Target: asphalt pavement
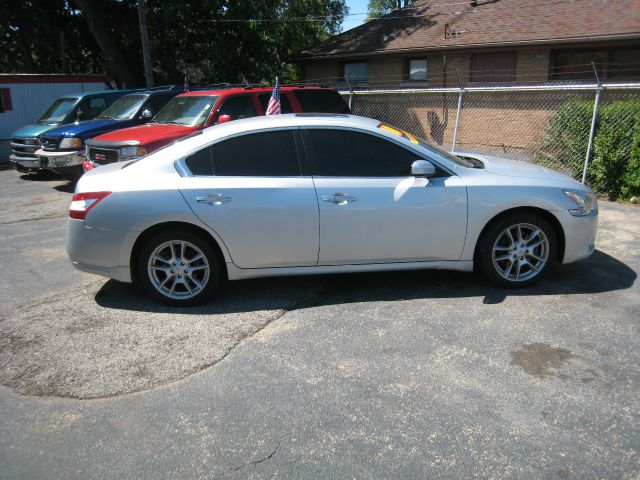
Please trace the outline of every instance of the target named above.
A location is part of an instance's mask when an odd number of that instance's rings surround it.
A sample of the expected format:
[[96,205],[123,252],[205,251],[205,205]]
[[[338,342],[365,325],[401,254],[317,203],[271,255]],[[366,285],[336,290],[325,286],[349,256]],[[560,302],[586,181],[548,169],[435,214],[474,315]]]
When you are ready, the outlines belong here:
[[637,478],[640,474],[640,299],[637,275],[640,270],[640,208],[602,202],[597,252],[585,261],[556,268],[545,282],[526,290],[508,291],[493,287],[476,275],[451,272],[409,272],[266,279],[230,283],[206,305],[190,309],[174,309],[156,304],[131,286],[74,271],[65,256],[63,236],[72,185],[56,179],[21,176],[13,171],[0,172],[0,304],[0,478],[497,478]]

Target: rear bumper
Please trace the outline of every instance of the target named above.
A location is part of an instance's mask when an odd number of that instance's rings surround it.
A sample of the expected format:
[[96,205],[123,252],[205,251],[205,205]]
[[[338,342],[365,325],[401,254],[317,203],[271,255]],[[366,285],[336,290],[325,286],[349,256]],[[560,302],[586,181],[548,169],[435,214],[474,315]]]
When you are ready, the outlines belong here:
[[565,239],[565,250],[562,263],[572,263],[588,257],[595,251],[595,239],[597,232],[598,214],[597,209],[595,212],[583,217],[577,217],[572,215],[567,211],[559,211],[553,212],[561,223],[564,231]]
[[82,271],[107,277],[124,282],[132,282],[130,267],[130,259],[132,249],[139,232],[104,229],[87,227],[83,220],[68,219],[65,242],[67,253],[74,267]]

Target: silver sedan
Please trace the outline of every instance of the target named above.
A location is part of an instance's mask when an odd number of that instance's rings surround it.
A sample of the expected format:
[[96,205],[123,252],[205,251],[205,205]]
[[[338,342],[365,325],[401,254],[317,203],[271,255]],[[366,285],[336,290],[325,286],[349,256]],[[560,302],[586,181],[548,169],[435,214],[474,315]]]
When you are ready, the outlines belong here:
[[177,305],[193,304],[208,298],[221,281],[270,276],[414,269],[479,270],[495,283],[507,287],[525,286],[542,278],[555,263],[571,263],[593,253],[597,222],[597,201],[592,191],[578,182],[540,166],[474,155],[453,155],[440,150],[403,131],[371,119],[347,115],[293,114],[240,120],[207,129],[137,161],[102,166],[82,176],[70,206],[67,235],[67,252],[75,268],[126,282],[135,282],[162,301]]

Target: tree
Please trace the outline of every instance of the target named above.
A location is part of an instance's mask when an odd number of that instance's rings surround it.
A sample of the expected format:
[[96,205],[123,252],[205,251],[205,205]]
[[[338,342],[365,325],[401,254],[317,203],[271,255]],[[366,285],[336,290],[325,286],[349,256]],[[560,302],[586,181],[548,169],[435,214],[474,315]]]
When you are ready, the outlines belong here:
[[95,9],[91,0],[71,0],[73,4],[82,10],[87,20],[89,29],[99,46],[106,60],[106,65],[119,84],[129,87],[134,86],[137,82],[129,67],[121,50],[107,30],[104,25],[104,18],[99,11]]
[[[344,0],[187,0],[178,3],[162,0],[147,0],[147,16],[154,75],[157,84],[182,84],[185,73],[191,84],[249,81],[253,82],[274,81],[276,74],[285,82],[300,78],[298,68],[289,61],[296,53],[322,41],[339,31],[344,16],[348,11]],[[137,0],[1,0],[0,10],[6,13],[0,20],[0,70],[6,72],[57,72],[61,67],[59,26],[65,26],[67,73],[109,73],[121,85],[133,86],[144,85],[143,65],[138,21]]]
[[368,7],[368,15],[366,21],[369,21],[376,18],[389,13],[394,10],[399,9],[406,8],[412,4],[412,0],[369,0]]

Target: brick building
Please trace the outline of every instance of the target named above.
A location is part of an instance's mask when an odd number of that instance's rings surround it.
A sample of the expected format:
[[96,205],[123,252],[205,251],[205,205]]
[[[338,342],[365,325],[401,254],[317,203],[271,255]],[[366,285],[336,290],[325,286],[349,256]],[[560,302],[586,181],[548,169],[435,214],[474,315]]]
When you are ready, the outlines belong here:
[[480,0],[473,2],[458,0],[415,0],[410,7],[395,11],[331,38],[299,55],[297,60],[303,67],[306,80],[345,87],[347,80],[352,87],[371,88],[425,87],[430,88],[457,86],[459,77],[463,85],[513,85],[593,81],[591,62],[596,64],[603,81],[640,80],[640,0]]

